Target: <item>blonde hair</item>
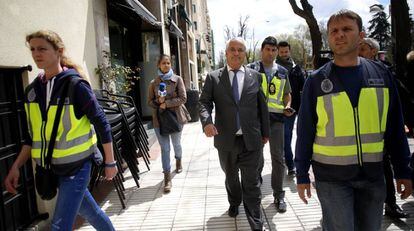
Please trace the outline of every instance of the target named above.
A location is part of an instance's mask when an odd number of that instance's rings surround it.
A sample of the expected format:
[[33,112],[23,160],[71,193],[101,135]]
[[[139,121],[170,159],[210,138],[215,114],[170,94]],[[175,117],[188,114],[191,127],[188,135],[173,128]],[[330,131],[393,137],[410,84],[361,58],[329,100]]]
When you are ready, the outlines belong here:
[[63,67],[72,68],[76,70],[83,79],[87,79],[85,74],[81,66],[75,63],[68,57],[65,55],[66,48],[61,38],[56,32],[49,30],[40,30],[35,32],[34,32],[26,36],[26,43],[29,44],[30,40],[34,38],[40,38],[45,40],[52,45],[55,50],[62,49],[62,55],[60,58],[60,65]]

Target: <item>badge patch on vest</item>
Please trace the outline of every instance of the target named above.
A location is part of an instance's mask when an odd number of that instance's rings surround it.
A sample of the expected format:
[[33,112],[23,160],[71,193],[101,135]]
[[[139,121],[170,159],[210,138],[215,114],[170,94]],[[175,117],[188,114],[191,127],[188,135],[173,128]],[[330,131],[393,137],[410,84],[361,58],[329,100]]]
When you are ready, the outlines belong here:
[[281,79],[285,79],[286,77],[286,75],[285,74],[277,73],[276,71],[275,76],[280,78]]
[[35,90],[32,88],[28,93],[27,97],[29,102],[33,102],[35,100],[36,96]]
[[274,95],[276,92],[276,87],[274,83],[270,83],[269,88],[269,94]]
[[376,79],[370,78],[372,79],[368,79],[367,82],[368,82],[368,86],[373,87],[378,86],[376,87],[381,86],[385,86],[384,80],[382,79]]
[[326,78],[327,79],[324,79],[321,83],[321,89],[324,93],[328,93],[332,91],[333,89],[333,83],[330,81],[332,80],[330,80]]

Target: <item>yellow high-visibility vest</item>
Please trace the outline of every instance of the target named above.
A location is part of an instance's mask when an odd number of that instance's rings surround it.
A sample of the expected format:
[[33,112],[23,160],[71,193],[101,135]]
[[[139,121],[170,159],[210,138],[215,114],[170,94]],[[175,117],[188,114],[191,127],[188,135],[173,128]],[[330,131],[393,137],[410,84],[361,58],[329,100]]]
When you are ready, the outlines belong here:
[[[76,118],[73,104],[72,93],[68,91],[68,96],[65,100],[57,132],[56,140],[52,157],[52,165],[64,165],[76,162],[87,158],[95,152],[97,139],[94,129],[89,120],[85,115],[79,119]],[[55,118],[58,105],[56,100],[51,101],[47,113],[47,119],[43,121],[39,103],[34,100],[25,103],[25,107],[29,130],[32,141],[31,155],[38,165],[44,166],[44,162],[47,152]],[[29,85],[28,91],[34,93],[34,88]],[[69,89],[73,89],[71,86]]]
[[266,98],[269,112],[278,113],[283,113],[283,109],[285,108],[283,100],[284,93],[284,89],[286,84],[286,79],[284,78],[277,78],[276,76],[272,77],[272,78],[269,84],[266,76],[263,72],[262,75],[262,90]]
[[362,166],[362,162],[381,162],[383,158],[384,141],[383,137],[386,129],[386,125],[389,102],[389,90],[385,87],[363,87],[361,90],[357,107],[353,107],[346,92],[342,91],[328,94],[317,97],[317,102],[316,111],[318,118],[316,126],[316,134],[313,146],[313,161],[325,164],[336,165],[358,165]]

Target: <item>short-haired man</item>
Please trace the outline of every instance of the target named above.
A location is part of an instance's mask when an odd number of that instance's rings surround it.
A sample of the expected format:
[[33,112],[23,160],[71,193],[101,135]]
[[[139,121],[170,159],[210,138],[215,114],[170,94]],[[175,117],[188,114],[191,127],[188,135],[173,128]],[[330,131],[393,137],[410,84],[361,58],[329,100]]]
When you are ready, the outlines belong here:
[[410,177],[411,171],[409,167],[409,149],[407,140],[404,133],[404,127],[398,95],[389,69],[378,63],[358,57],[359,44],[364,36],[361,17],[354,12],[347,10],[341,10],[330,17],[327,24],[329,44],[335,58],[317,70],[306,80],[303,92],[302,102],[298,117],[298,137],[296,147],[295,163],[297,170],[297,186],[299,197],[307,204],[306,196],[311,197],[309,173],[308,172],[311,163],[315,177],[316,188],[323,215],[323,230],[380,230],[382,219],[385,194],[385,186],[383,168],[384,148],[390,153],[397,182],[397,188],[403,200],[411,194],[412,189]]
[[[390,156],[388,152],[385,152],[384,159],[384,171],[386,186],[385,211],[385,215],[394,218],[405,218],[409,215],[403,211],[397,204],[396,201],[394,181],[394,175],[392,171]],[[359,51],[359,56],[367,59],[381,62],[381,60],[376,59],[379,49],[379,44],[375,39],[371,38],[364,38],[360,44]],[[397,85],[398,87],[400,83],[398,81]]]
[[[260,88],[261,74],[243,65],[246,55],[246,46],[243,38],[233,38],[226,43],[226,55],[227,65],[223,68],[213,71],[207,75],[200,98],[200,118],[206,137],[214,137],[214,146],[217,148],[221,167],[225,174],[225,184],[230,206],[228,212],[229,217],[236,217],[239,212],[238,208],[242,201],[248,221],[252,230],[263,230],[263,221],[261,211],[261,184],[259,168],[263,157],[262,152],[263,144],[267,142],[269,135],[268,111],[263,93]],[[213,108],[215,108],[215,119],[213,123],[212,115]],[[241,183],[239,176],[239,169],[241,176]]]
[[371,38],[363,38],[363,39],[360,44],[359,51],[359,56],[372,60],[375,60],[377,56],[379,49],[380,49],[379,44],[375,39]]
[[[278,44],[278,54],[276,59],[276,63],[282,66],[288,70],[289,81],[291,88],[291,106],[297,113],[299,110],[301,93],[303,88],[304,82],[304,74],[302,70],[298,64],[297,66],[291,56],[291,48],[290,44],[286,41],[280,41]],[[285,163],[288,169],[288,175],[295,175],[296,172],[293,160],[293,154],[291,146],[292,137],[294,125],[296,117],[296,113],[291,116],[285,118],[284,125],[284,151]]]
[[293,112],[290,106],[291,102],[291,98],[290,94],[291,90],[288,78],[288,73],[286,69],[276,63],[275,60],[277,53],[277,42],[276,38],[269,36],[264,39],[261,46],[261,60],[248,65],[249,67],[262,73],[262,82],[261,80],[262,89],[266,97],[269,112],[270,126],[270,138],[269,140],[272,165],[271,186],[273,190],[274,201],[277,211],[282,213],[286,211],[285,193],[283,189],[283,182],[285,174],[285,170],[283,157],[284,133],[284,116],[292,116]]

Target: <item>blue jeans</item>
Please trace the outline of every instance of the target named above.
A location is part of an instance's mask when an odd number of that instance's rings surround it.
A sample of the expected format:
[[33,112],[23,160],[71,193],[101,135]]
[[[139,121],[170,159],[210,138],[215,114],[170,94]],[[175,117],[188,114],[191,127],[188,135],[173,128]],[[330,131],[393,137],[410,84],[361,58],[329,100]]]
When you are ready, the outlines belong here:
[[175,157],[176,160],[181,160],[182,154],[181,140],[181,136],[182,132],[179,132],[168,135],[161,135],[160,132],[159,128],[154,128],[157,138],[161,148],[161,152],[162,162],[163,172],[166,173],[171,171],[170,156],[170,137],[174,149]]
[[293,115],[289,117],[285,117],[284,126],[284,151],[285,163],[289,171],[295,169],[293,158],[293,154],[291,146],[294,124],[296,118],[296,114]]
[[51,227],[51,231],[60,230],[72,230],[73,225],[77,214],[78,214],[84,218],[97,230],[111,231],[115,230],[109,218],[101,209],[97,204],[87,188],[90,179],[91,165],[91,161],[86,161],[80,170],[74,176],[59,176],[59,191]]
[[386,191],[384,178],[372,181],[366,180],[336,182],[316,181],[316,186],[317,194],[321,204],[323,217],[323,230],[332,231],[340,230],[341,231],[352,231],[356,230],[365,231],[377,231],[381,229],[381,226],[383,214],[383,207]]

